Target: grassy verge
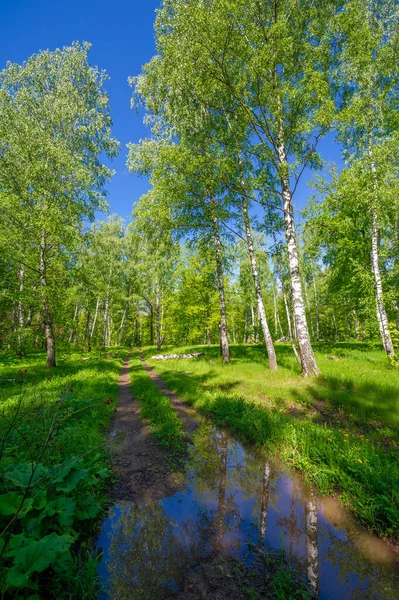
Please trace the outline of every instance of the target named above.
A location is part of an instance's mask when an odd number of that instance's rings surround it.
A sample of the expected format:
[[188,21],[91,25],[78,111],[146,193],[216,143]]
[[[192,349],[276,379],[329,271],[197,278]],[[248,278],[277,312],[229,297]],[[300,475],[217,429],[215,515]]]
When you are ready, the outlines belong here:
[[399,470],[397,458],[399,443],[399,371],[390,369],[382,352],[362,344],[348,344],[332,346],[320,344],[316,345],[316,353],[323,375],[313,380],[303,379],[287,345],[277,345],[277,354],[280,367],[277,373],[269,373],[263,347],[232,346],[232,362],[224,366],[220,361],[218,347],[165,348],[173,353],[204,351],[206,356],[198,360],[151,361],[152,349],[145,350],[146,357],[175,392],[219,424],[229,426],[234,433],[251,442],[264,445],[303,472],[318,488],[321,494],[337,494],[364,525],[380,534],[396,538],[399,534]]
[[140,401],[141,407],[141,416],[148,425],[151,432],[156,438],[160,446],[168,450],[168,459],[173,463],[180,462],[184,453],[185,446],[183,425],[172,406],[168,398],[161,393],[145,371],[142,366],[138,353],[136,352],[132,355],[131,362],[131,373],[132,391],[135,398]]
[[45,369],[45,356],[40,353],[19,361],[8,357],[0,358],[0,441],[1,463],[0,498],[0,549],[1,553],[0,586],[2,598],[28,598],[32,600],[47,597],[92,599],[97,595],[97,560],[90,555],[90,539],[96,528],[106,497],[109,457],[104,441],[104,429],[110,422],[117,400],[117,382],[126,349],[112,349],[109,354],[93,352],[89,360],[82,360],[89,355],[78,354],[60,355],[57,368],[52,370]]

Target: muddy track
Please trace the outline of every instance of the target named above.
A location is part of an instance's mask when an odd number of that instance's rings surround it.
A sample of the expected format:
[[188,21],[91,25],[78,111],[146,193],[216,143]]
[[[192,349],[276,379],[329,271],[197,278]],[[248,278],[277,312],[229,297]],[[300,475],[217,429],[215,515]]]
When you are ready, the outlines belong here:
[[115,471],[118,475],[118,480],[113,487],[111,495],[113,501],[149,502],[159,500],[178,491],[183,484],[181,475],[172,472],[167,459],[167,452],[163,451],[152,437],[148,429],[141,419],[140,414],[140,404],[132,395],[129,372],[130,368],[130,354],[125,361],[118,381],[119,393],[119,403],[110,429],[109,444],[113,455]]
[[162,394],[168,398],[182,421],[185,431],[189,434],[195,431],[199,427],[199,422],[196,416],[196,411],[188,406],[188,405],[173,392],[170,389],[164,381],[145,360],[144,355],[140,349],[139,354],[144,368],[154,383],[158,388]]

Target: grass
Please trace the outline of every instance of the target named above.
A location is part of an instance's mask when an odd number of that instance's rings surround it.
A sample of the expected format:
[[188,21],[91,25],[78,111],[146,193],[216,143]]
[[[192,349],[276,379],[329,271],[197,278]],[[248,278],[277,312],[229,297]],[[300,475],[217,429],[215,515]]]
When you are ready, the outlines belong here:
[[399,442],[399,370],[390,368],[381,350],[362,343],[343,343],[338,345],[315,344],[316,355],[323,375],[311,380],[303,379],[288,346],[281,343],[276,346],[279,368],[277,373],[268,371],[264,349],[259,346],[232,346],[232,363],[223,365],[219,359],[219,347],[168,347],[163,351],[172,353],[203,351],[206,356],[197,360],[176,360],[161,362],[150,360],[155,349],[145,348],[145,357],[156,369],[174,391],[201,412],[211,417],[220,425],[229,426],[234,433],[255,444],[265,445],[307,476],[318,488],[320,493],[338,495],[363,525],[379,534],[394,537],[399,536],[399,471],[397,457]]
[[115,409],[118,388],[117,383],[123,360],[127,353],[127,349],[112,349],[109,354],[93,352],[89,361],[82,360],[87,354],[60,354],[57,369],[46,370],[44,353],[35,353],[21,360],[0,356],[0,440],[1,460],[0,511],[1,538],[0,595],[2,599],[28,596],[32,600],[51,596],[66,599],[78,596],[87,600],[98,597],[97,560],[90,552],[91,537],[96,534],[98,521],[107,498],[110,458],[105,444],[104,430],[109,424]]
[[185,449],[184,436],[184,431],[182,423],[172,406],[168,398],[162,394],[151,380],[148,374],[143,370],[139,356],[136,351],[131,358],[131,371],[132,391],[135,398],[140,401],[141,407],[141,416],[148,425],[151,432],[156,438],[160,446],[168,450],[168,459],[173,463],[180,462]]

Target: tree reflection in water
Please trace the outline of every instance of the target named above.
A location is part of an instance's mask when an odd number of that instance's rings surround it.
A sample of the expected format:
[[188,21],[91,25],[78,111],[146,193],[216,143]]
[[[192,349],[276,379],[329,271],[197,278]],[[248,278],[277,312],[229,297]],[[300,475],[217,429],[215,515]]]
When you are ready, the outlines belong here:
[[318,510],[317,501],[313,493],[311,491],[305,502],[306,541],[307,553],[307,573],[309,581],[314,591],[318,596],[319,590],[319,557],[318,534]]
[[155,600],[175,598],[183,589],[190,569],[213,564],[215,558],[232,555],[251,564],[254,552],[284,549],[295,567],[304,575],[320,598],[360,598],[399,599],[399,580],[392,551],[386,555],[386,564],[380,565],[382,550],[376,539],[363,533],[349,520],[345,518],[341,506],[318,499],[300,479],[292,477],[262,452],[248,451],[226,432],[204,423],[195,433],[187,465],[187,484],[184,489],[158,503],[141,506],[116,505],[104,526],[101,542],[105,552],[101,568],[112,600]]
[[106,566],[110,577],[109,588],[113,600],[128,600],[132,599],[151,600],[171,598],[175,596],[175,591],[181,587],[186,571],[200,560],[205,560],[210,551],[209,541],[212,524],[206,511],[201,511],[196,521],[188,520],[184,526],[184,530],[176,533],[174,524],[165,514],[161,504],[152,503],[142,506],[124,506],[110,534],[109,554]]

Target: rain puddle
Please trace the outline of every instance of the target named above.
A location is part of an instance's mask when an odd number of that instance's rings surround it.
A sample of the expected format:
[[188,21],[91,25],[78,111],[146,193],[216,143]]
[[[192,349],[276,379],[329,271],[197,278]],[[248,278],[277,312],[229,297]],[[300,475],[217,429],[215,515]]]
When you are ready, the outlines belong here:
[[218,554],[228,554],[249,563],[259,547],[267,551],[283,550],[294,568],[307,580],[321,599],[399,599],[399,572],[396,554],[380,540],[360,530],[334,500],[317,498],[298,478],[269,461],[263,454],[245,448],[228,434],[204,423],[195,431],[187,465],[185,488],[157,503],[142,505],[123,503],[112,506],[97,544],[104,551],[99,573],[106,590],[103,599],[126,600],[134,599],[149,600],[174,598],[182,593],[188,573]]

